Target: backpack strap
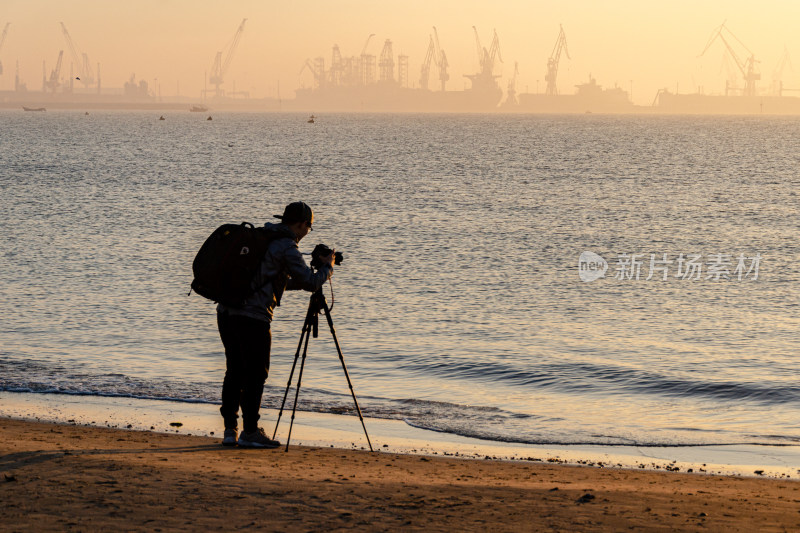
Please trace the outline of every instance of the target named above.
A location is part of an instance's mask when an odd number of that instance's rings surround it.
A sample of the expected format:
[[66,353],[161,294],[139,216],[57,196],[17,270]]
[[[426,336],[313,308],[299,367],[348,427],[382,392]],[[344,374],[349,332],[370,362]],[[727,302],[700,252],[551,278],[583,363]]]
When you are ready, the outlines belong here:
[[[269,251],[269,246],[276,240],[283,238],[288,238],[295,242],[296,242],[296,235],[287,227],[280,225],[271,225],[257,228],[268,235],[269,244],[265,251],[265,256]],[[255,291],[259,291],[269,283],[273,283],[273,294],[276,300],[276,305],[280,307],[280,303],[283,291],[277,291],[274,282],[276,277],[274,276],[265,280],[263,284],[256,288]],[[280,270],[276,275],[280,274]],[[264,259],[262,256],[262,263]]]

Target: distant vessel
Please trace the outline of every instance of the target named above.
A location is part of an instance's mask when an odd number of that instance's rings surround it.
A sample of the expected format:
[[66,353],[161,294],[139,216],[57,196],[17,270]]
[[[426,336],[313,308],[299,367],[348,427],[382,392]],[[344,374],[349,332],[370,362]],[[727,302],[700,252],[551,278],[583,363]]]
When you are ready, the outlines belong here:
[[35,108],[31,108],[23,106],[23,110],[25,111],[42,112],[46,111],[46,108],[42,107]]
[[307,123],[315,123],[315,116],[313,115],[311,115],[309,119],[308,118]]
[[605,89],[596,82],[595,78],[591,77],[587,83],[576,85],[576,92],[570,95],[554,94],[532,94],[528,93],[519,95],[519,104],[515,110],[522,112],[545,113],[579,113],[583,114],[602,113],[622,113],[633,112],[637,109],[630,100],[627,92],[617,87],[609,89]]
[[[707,95],[700,92],[692,94],[679,94],[677,90],[673,93],[666,89],[662,89],[657,92],[652,106],[661,112],[687,114],[785,114],[796,115],[800,114],[800,98],[793,96],[784,96],[783,92],[796,92],[800,90],[784,88],[782,80],[773,83],[771,94],[759,95],[756,84],[762,77],[756,66],[758,62],[752,53],[732,31],[723,23],[712,34],[701,56],[717,41],[722,42],[727,50],[726,58],[732,58],[738,68],[744,83],[743,87],[736,81],[726,80],[724,95]],[[780,73],[787,62],[791,65],[788,54],[788,50],[784,48],[784,54],[781,61]],[[738,43],[739,55],[733,46]]]
[[204,112],[208,111],[208,107],[201,105],[193,105],[189,108],[190,112]]

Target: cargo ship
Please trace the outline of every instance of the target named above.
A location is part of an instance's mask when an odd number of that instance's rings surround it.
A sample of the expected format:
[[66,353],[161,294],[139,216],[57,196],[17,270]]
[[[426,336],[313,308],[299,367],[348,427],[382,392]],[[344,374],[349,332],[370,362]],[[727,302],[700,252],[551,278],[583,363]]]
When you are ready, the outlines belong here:
[[590,76],[588,83],[576,85],[576,93],[566,95],[553,95],[524,93],[517,95],[519,105],[502,106],[504,111],[531,113],[565,113],[569,114],[604,113],[632,113],[637,111],[627,92],[617,87],[606,89],[597,83],[596,79]]

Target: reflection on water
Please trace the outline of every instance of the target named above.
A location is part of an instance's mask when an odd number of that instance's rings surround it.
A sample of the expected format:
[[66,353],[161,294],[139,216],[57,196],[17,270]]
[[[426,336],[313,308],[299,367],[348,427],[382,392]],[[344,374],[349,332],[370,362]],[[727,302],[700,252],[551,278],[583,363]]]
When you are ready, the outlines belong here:
[[[301,115],[220,114],[212,124],[186,112],[163,122],[147,113],[49,113],[44,116],[5,111],[0,146],[3,250],[0,254],[0,310],[5,320],[0,336],[0,389],[58,390],[217,402],[224,363],[211,303],[188,292],[193,255],[209,232],[222,222],[269,221],[287,202],[302,199],[316,208],[315,231],[300,244],[305,252],[321,241],[344,252],[346,260],[334,273],[334,321],[357,394],[369,412],[438,430],[502,440],[538,442],[779,442],[799,438],[800,389],[796,383],[798,336],[797,152],[800,126],[793,119],[747,118],[345,115],[324,116],[310,129]],[[647,277],[650,257],[678,256],[728,254],[733,257],[761,255],[759,279],[727,280]],[[305,408],[322,411],[349,408],[351,399],[328,332],[312,341],[304,381]],[[266,404],[274,404],[283,392],[306,308],[308,294],[288,293],[273,325],[273,359]],[[605,278],[581,282],[577,261],[588,250],[609,262]],[[640,279],[616,278],[621,254],[640,254],[644,262]]]

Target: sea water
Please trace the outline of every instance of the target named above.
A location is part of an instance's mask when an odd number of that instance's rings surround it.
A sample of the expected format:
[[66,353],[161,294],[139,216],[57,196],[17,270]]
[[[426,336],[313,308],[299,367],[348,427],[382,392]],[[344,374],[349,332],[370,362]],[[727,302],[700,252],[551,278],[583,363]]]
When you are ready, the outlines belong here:
[[[303,200],[315,208],[314,230],[299,245],[307,253],[320,241],[345,253],[326,295],[352,383],[365,416],[401,420],[410,426],[495,441],[544,444],[652,445],[791,444],[800,442],[800,282],[799,207],[800,122],[796,118],[748,117],[413,115],[321,115],[313,125],[296,114],[214,114],[214,121],[189,113],[117,112],[2,112],[0,119],[0,390],[218,403],[225,359],[216,329],[214,304],[189,291],[193,256],[209,233],[222,223],[267,222],[289,202]],[[323,413],[353,413],[353,401],[327,324],[321,319],[318,338],[310,339],[298,409]],[[308,293],[290,292],[275,313],[271,367],[263,405],[280,406],[308,305]]]

